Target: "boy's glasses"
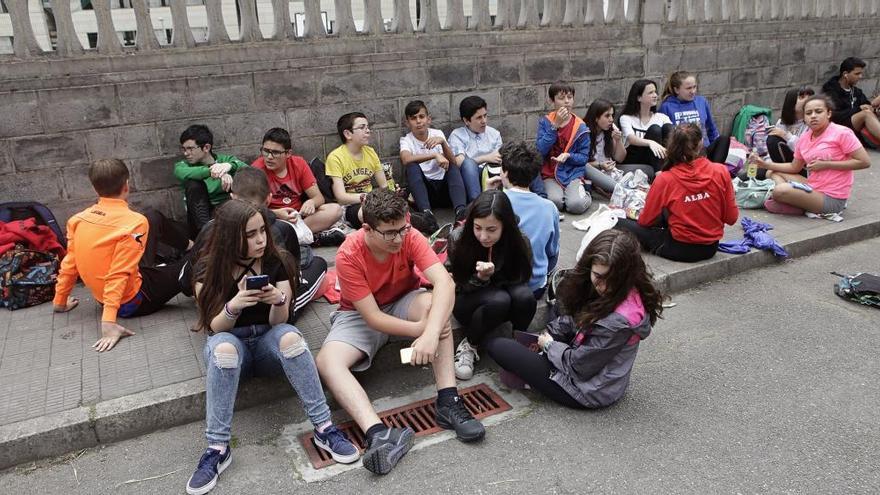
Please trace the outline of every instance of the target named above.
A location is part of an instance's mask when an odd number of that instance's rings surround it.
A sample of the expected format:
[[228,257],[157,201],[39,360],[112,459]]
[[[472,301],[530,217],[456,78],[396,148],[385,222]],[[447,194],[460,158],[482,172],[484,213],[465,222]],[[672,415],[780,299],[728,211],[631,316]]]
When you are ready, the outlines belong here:
[[385,231],[376,230],[376,232],[380,234],[386,242],[392,242],[398,237],[402,238],[405,237],[412,227],[410,224],[406,224],[405,226],[398,230],[397,229]]
[[287,150],[276,150],[265,148],[261,148],[261,152],[264,157],[270,158],[274,158],[278,156],[281,156],[286,153]]
[[365,124],[364,125],[358,126],[352,128],[352,131],[358,131],[358,130],[362,131],[366,131],[370,130],[370,129],[369,125]]
[[201,148],[198,146],[181,146],[179,150],[183,153],[192,152],[199,149]]

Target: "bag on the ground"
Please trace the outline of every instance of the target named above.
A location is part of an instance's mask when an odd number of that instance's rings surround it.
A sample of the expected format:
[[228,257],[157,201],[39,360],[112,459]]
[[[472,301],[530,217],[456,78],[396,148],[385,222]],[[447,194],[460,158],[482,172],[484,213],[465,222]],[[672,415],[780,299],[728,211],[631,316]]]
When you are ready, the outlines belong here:
[[435,233],[440,227],[435,218],[431,215],[422,212],[412,211],[410,213],[410,224],[420,232],[427,237],[429,237]]
[[880,276],[868,273],[857,273],[853,275],[846,275],[835,272],[830,272],[842,278],[834,286],[834,291],[839,297],[865,305],[880,308]]
[[22,202],[8,202],[0,204],[0,222],[4,222],[8,223],[17,220],[24,220],[33,217],[38,225],[44,225],[50,228],[57,238],[59,244],[66,250],[67,246],[66,238],[64,230],[59,225],[54,215],[49,208],[41,203],[33,201],[26,201]]
[[601,204],[596,211],[586,218],[573,222],[572,226],[579,230],[586,231],[581,241],[580,246],[575,259],[575,263],[578,261],[589,244],[598,234],[615,226],[619,218],[607,205]]
[[627,172],[616,184],[609,203],[609,207],[613,210],[619,210],[621,213],[617,216],[624,216],[636,221],[645,205],[646,198],[650,187],[646,174],[640,170],[636,170],[631,172]]
[[761,156],[766,156],[768,152],[767,141],[769,135],[768,128],[772,127],[767,114],[758,114],[750,118],[745,131],[745,139],[744,143],[748,148],[753,149]]
[[309,162],[309,166],[316,180],[319,190],[327,202],[335,202],[336,200],[332,190],[332,179],[326,176],[326,170],[325,163],[320,158],[316,157]]
[[749,178],[743,181],[738,177],[733,179],[733,183],[736,203],[739,208],[748,209],[762,209],[765,201],[771,197],[775,182],[771,179],[758,180],[754,178]]
[[732,178],[738,175],[745,165],[749,154],[749,148],[731,136],[728,153],[724,164],[728,170]]
[[17,246],[0,256],[0,306],[14,310],[36,305],[53,300],[55,293],[55,286],[60,262],[57,256],[52,253],[32,250]]

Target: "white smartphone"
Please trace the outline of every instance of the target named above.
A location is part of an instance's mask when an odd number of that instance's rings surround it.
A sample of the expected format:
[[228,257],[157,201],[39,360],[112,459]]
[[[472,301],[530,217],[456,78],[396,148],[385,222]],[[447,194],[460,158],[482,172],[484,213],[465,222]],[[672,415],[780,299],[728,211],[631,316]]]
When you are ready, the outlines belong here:
[[413,351],[413,347],[409,347],[405,348],[400,348],[400,358],[402,364],[411,364]]

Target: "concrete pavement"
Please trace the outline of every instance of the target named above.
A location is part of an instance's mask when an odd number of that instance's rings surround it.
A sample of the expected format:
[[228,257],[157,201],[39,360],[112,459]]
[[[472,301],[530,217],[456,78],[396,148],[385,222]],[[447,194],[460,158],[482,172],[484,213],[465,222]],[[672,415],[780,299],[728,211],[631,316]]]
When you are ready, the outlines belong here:
[[[0,312],[0,396],[7,398],[0,405],[0,468],[101,444],[112,442],[201,419],[204,415],[204,365],[202,354],[204,335],[188,331],[196,323],[192,301],[181,296],[159,314],[124,321],[138,335],[122,340],[110,353],[96,354],[90,347],[98,337],[99,308],[84,288],[74,291],[81,301],[80,307],[68,314],[53,314],[49,304],[14,312]],[[876,209],[880,199],[880,154],[870,153],[875,168],[857,172],[853,198],[842,223],[807,218],[772,215],[764,211],[745,211],[741,214],[775,225],[774,235],[796,257],[870,238],[880,235],[880,214]],[[694,264],[683,264],[648,256],[648,264],[667,290],[679,291],[753,268],[779,263],[768,253],[754,251],[742,256],[719,254],[711,260]],[[323,302],[310,303],[298,324],[314,352],[318,349],[328,329],[331,305]],[[264,403],[289,394],[289,387],[272,380],[250,381],[240,390],[238,408]],[[570,226],[579,217],[568,215],[563,225],[560,267],[572,267],[582,234]],[[377,372],[394,363],[393,350],[381,353]],[[743,237],[740,226],[726,228],[725,240]],[[325,247],[317,253],[331,260],[335,251]]]

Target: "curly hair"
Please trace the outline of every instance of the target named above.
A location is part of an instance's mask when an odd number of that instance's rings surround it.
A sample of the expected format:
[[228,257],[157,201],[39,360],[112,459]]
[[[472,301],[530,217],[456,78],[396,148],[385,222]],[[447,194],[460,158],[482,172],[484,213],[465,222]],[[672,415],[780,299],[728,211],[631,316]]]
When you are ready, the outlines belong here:
[[376,188],[366,195],[362,208],[363,218],[363,223],[370,225],[370,227],[375,228],[382,222],[389,223],[405,217],[408,211],[408,207],[406,201],[401,197],[388,189],[380,188]]
[[[567,314],[573,317],[580,328],[586,328],[612,313],[625,300],[632,289],[638,290],[644,307],[652,325],[661,317],[663,295],[654,285],[653,278],[642,259],[639,242],[632,233],[611,229],[601,233],[591,242],[574,268],[566,274],[558,290],[559,301]],[[591,274],[594,263],[608,266],[609,270],[604,277],[605,289],[600,295],[593,284]]]

